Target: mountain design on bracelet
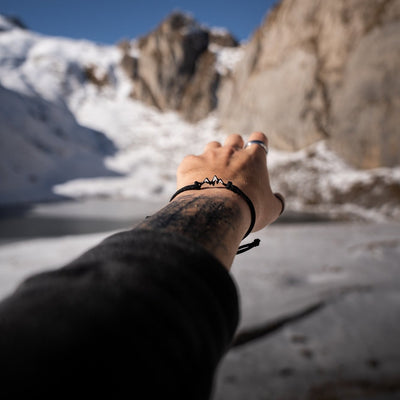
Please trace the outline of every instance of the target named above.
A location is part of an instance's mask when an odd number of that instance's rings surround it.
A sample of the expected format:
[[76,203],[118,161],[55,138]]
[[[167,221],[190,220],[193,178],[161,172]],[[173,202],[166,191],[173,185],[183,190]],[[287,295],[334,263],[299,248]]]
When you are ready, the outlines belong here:
[[215,184],[221,184],[226,185],[224,181],[216,176],[215,174],[211,181],[206,177],[203,181],[202,183],[204,184],[205,183],[210,185],[215,186]]

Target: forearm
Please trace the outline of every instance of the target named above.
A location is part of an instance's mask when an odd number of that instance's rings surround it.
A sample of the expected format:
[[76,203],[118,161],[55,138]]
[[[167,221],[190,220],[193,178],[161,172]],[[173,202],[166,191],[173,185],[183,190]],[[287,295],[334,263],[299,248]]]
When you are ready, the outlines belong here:
[[205,399],[210,389],[213,373],[219,360],[229,346],[238,322],[238,300],[234,282],[219,262],[195,242],[173,233],[134,229],[111,236],[64,268],[38,275],[27,280],[15,293],[0,305],[0,352],[7,371],[5,378],[6,388],[25,393],[29,387],[33,393],[55,393],[62,385],[67,393],[80,391],[117,397],[134,388],[136,397],[188,399]]
[[250,223],[250,213],[246,204],[237,194],[230,192],[223,188],[213,188],[211,189],[204,189],[198,192],[190,192],[182,194],[157,213],[147,219],[136,228],[143,229],[172,232],[194,241],[202,246],[213,255],[229,270],[240,242]]

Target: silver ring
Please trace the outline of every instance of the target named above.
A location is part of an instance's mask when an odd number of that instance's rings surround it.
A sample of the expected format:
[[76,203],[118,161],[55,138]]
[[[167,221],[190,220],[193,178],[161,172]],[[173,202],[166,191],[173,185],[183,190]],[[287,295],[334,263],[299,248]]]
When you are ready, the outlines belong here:
[[267,156],[268,152],[268,148],[267,145],[263,142],[259,140],[254,140],[247,142],[244,147],[245,148],[246,148],[252,145],[252,144],[256,144],[262,147],[266,153]]

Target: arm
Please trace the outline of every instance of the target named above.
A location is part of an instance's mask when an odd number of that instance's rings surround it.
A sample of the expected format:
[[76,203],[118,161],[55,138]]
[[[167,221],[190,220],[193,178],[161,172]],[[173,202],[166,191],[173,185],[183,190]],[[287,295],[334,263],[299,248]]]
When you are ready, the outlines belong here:
[[[250,215],[247,204],[236,194],[221,188],[214,187],[181,194],[164,208],[134,229],[113,235],[65,267],[31,277],[24,282],[12,296],[0,303],[0,352],[4,366],[2,394],[40,394],[47,397],[72,396],[78,393],[90,397],[100,394],[115,398],[130,392],[137,398],[205,399],[209,395],[216,366],[231,342],[238,323],[239,306],[235,286],[228,272],[238,245],[249,226]],[[232,181],[251,197],[257,213],[256,230],[277,218],[281,206],[270,191],[265,163],[265,155],[256,145],[241,151],[243,144],[239,136],[229,136],[226,146],[210,143],[201,157],[190,156],[183,161],[178,172],[178,188],[215,173]]]

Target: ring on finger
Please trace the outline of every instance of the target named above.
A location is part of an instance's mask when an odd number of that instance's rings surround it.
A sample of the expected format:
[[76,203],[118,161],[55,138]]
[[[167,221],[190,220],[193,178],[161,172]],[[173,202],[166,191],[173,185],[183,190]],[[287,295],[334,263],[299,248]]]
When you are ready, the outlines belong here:
[[267,145],[263,142],[259,140],[250,140],[252,141],[249,141],[245,144],[244,149],[245,149],[253,144],[255,144],[261,146],[266,153],[267,156],[269,150],[268,149]]

